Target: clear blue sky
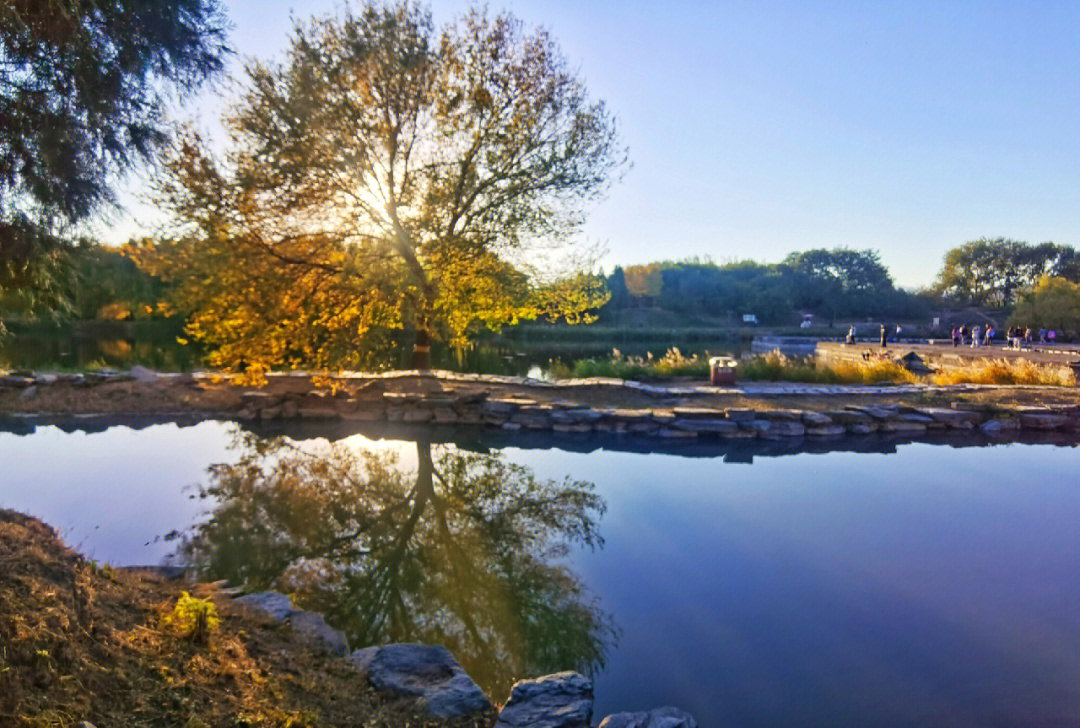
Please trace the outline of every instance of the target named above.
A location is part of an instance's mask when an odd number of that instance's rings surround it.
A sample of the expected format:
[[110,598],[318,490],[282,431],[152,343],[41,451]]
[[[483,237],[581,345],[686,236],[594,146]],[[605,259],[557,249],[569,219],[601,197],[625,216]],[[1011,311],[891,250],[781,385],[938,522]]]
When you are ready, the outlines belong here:
[[[1080,3],[902,2],[661,2],[638,0],[491,0],[491,10],[508,9],[529,24],[548,27],[594,96],[604,99],[617,116],[634,167],[590,215],[586,238],[607,243],[605,266],[700,255],[719,261],[748,258],[775,262],[792,250],[840,246],[877,249],[900,285],[912,286],[930,283],[947,248],[983,235],[1080,245]],[[241,57],[278,55],[287,43],[291,13],[302,17],[339,8],[338,0],[224,0],[234,26],[232,41]],[[435,20],[447,20],[467,7],[463,0],[434,0]],[[209,128],[220,104],[206,97],[188,108]]]

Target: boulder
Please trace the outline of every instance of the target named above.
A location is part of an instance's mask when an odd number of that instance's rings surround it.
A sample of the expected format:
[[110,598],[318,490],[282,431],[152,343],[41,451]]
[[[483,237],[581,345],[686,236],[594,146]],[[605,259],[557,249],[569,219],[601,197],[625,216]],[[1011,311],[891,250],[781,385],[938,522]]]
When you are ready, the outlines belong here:
[[293,609],[291,600],[287,595],[272,591],[265,591],[250,594],[237,598],[235,602],[264,613],[279,622],[287,620]]
[[863,435],[870,434],[876,432],[878,428],[878,424],[871,422],[865,423],[855,423],[847,425],[846,429],[850,434]]
[[728,408],[726,411],[727,418],[739,423],[748,422],[754,420],[756,416],[756,412],[752,409],[740,408]]
[[770,422],[770,426],[765,430],[759,433],[761,437],[769,439],[775,439],[793,437],[800,437],[804,435],[806,431],[806,427],[800,421],[792,420],[775,420]]
[[698,724],[691,715],[677,708],[670,706],[666,706],[648,711],[636,712],[623,712],[610,715],[604,718],[599,724],[599,728],[697,728]]
[[728,434],[738,430],[738,425],[733,421],[725,419],[699,419],[695,418],[685,419],[681,418],[676,420],[672,423],[672,427],[697,433],[707,433]]
[[851,411],[860,413],[866,415],[875,420],[880,421],[888,420],[896,417],[899,413],[899,407],[885,405],[875,406],[869,406],[849,405],[844,409]]
[[981,415],[976,412],[943,408],[921,407],[917,412],[929,417],[942,424],[955,429],[971,429],[982,420]]
[[427,715],[440,719],[452,719],[491,710],[491,702],[445,647],[419,644],[391,644],[355,650],[347,660],[364,673],[375,688],[403,696],[418,698],[423,701]]
[[333,656],[344,656],[348,651],[348,643],[345,635],[342,631],[332,628],[319,613],[300,610],[294,610],[289,614],[288,619],[294,631],[306,640],[315,644]]
[[495,728],[589,728],[592,719],[593,691],[592,683],[578,672],[566,671],[529,680],[520,680],[513,685],[509,699],[499,714]]
[[981,424],[979,429],[985,434],[989,436],[1004,436],[1012,434],[1020,428],[1020,423],[1014,419],[991,419]]
[[927,429],[927,425],[921,422],[915,422],[902,419],[895,419],[881,422],[879,426],[881,431],[895,433],[922,433]]
[[809,427],[820,427],[833,425],[833,421],[831,417],[821,412],[813,411],[804,411],[802,414],[802,422]]
[[160,378],[160,374],[157,372],[141,365],[135,365],[130,370],[130,375],[138,382],[153,382]]
[[827,425],[811,425],[806,427],[806,435],[814,437],[839,437],[845,435],[847,431],[845,427],[840,425],[829,424]]
[[775,410],[764,410],[759,413],[759,417],[773,421],[783,421],[802,422],[804,419],[804,412],[800,410],[788,409],[777,409]]

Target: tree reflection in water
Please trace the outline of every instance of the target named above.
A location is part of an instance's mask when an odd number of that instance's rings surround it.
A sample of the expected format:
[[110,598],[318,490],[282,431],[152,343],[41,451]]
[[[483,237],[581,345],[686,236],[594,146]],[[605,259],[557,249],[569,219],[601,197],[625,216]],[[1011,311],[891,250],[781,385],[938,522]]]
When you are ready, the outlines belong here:
[[537,480],[531,471],[495,456],[436,450],[434,459],[429,442],[417,442],[418,467],[414,473],[399,466],[392,454],[353,450],[339,444],[313,455],[281,439],[261,439],[248,434],[239,440],[242,455],[238,463],[214,465],[200,495],[215,501],[210,518],[187,533],[177,555],[208,576],[259,589],[274,588],[291,593],[302,607],[322,612],[358,646],[410,640],[445,645],[489,694],[501,697],[514,679],[570,668],[590,674],[603,666],[606,650],[617,634],[613,624],[565,562],[570,546],[602,547],[597,521],[607,506],[589,482]]

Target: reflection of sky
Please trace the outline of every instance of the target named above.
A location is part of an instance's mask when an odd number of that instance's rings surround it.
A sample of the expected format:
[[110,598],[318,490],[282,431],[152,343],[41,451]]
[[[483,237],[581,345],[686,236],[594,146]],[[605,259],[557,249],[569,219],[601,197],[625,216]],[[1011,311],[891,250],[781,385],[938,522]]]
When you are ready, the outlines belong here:
[[[580,574],[623,632],[597,685],[597,714],[674,703],[695,713],[702,725],[1003,725],[1076,726],[1080,715],[1080,486],[1073,477],[1080,455],[1076,449],[1020,445],[962,449],[908,444],[892,454],[839,453],[756,459],[752,466],[656,454],[506,450],[509,459],[532,467],[539,476],[594,481],[610,507],[602,521],[605,549],[575,557]],[[42,427],[28,437],[0,433],[0,505],[40,515],[91,556],[116,563],[153,563],[169,551],[168,544],[143,545],[155,536],[191,524],[203,509],[184,488],[203,480],[206,465],[227,459],[228,425],[208,422],[192,427],[159,426],[137,431],[121,427],[90,435]],[[375,446],[397,452],[403,467],[416,467],[414,444],[347,438],[350,447]],[[304,449],[325,448],[326,441],[311,440]]]
[[717,725],[1080,725],[1080,487],[1073,476],[1080,458],[1077,449],[1030,446],[955,449],[911,444],[890,455],[843,453],[755,459],[753,467],[725,465],[713,460],[615,453],[512,452],[511,456],[552,477],[565,472],[597,482],[610,507],[603,524],[605,550],[578,558],[581,573],[625,632],[597,688],[599,711],[674,703]]

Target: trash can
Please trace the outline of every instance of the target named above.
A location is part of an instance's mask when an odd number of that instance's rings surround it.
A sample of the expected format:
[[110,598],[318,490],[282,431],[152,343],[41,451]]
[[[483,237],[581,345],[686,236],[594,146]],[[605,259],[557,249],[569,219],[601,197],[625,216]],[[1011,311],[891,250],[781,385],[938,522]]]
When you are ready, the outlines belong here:
[[737,364],[736,360],[730,357],[718,356],[709,358],[710,380],[711,384],[716,385],[732,385],[736,383],[736,368]]

